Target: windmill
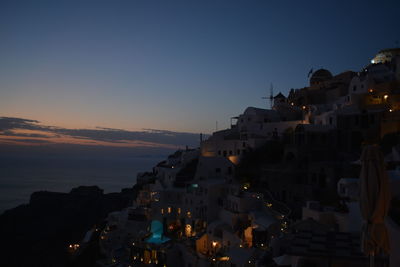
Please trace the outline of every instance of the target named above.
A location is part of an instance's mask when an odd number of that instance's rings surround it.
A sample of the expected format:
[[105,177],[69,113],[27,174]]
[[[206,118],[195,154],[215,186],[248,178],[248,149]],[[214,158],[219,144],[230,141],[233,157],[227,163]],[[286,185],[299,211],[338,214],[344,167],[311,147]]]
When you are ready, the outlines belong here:
[[270,103],[270,109],[272,109],[273,103],[273,86],[271,82],[270,89],[270,96],[266,96],[262,97],[262,99],[266,99],[267,101],[267,106],[268,104],[268,99]]

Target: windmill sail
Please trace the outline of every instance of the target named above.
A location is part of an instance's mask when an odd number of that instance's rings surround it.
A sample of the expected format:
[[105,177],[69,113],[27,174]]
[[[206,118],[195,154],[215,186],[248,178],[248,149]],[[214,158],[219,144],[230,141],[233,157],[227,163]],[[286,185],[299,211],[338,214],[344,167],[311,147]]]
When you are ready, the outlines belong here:
[[311,68],[307,76],[309,79],[310,76],[313,72],[313,68]]
[[[264,99],[269,100],[270,107],[272,110],[273,102],[273,86],[271,82],[270,90],[270,94],[269,96],[265,96],[261,98]],[[268,106],[268,103],[267,104]]]

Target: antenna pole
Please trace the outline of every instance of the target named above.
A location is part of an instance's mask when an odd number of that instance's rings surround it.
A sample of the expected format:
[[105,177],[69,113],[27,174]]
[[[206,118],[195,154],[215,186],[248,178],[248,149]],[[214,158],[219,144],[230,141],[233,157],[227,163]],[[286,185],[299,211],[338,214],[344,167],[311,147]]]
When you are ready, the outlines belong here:
[[270,89],[270,98],[269,96],[270,102],[270,109],[272,109],[273,105],[273,85],[271,82]]

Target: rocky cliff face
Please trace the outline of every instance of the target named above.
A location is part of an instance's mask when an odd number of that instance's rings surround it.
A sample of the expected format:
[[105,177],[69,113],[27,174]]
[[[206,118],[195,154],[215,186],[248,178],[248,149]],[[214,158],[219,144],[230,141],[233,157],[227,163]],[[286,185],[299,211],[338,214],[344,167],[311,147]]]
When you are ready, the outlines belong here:
[[96,186],[75,188],[69,193],[61,193],[44,191],[32,193],[29,204],[20,206],[5,212],[0,216],[0,234],[2,242],[0,246],[1,266],[72,266],[67,249],[69,244],[78,243],[83,239],[85,233],[95,225],[101,223],[109,212],[120,210],[130,205],[136,194],[135,188],[125,189],[118,193],[104,194],[102,190]]

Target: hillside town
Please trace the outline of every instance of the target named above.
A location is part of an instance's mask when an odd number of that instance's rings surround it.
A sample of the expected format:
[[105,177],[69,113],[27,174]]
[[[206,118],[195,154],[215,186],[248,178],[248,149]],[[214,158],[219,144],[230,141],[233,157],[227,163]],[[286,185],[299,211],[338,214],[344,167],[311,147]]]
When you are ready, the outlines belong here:
[[[360,208],[360,176],[363,147],[378,143],[383,153],[390,185],[392,204],[385,222],[390,240],[390,251],[375,254],[375,266],[400,266],[400,148],[399,144],[400,122],[400,48],[381,50],[358,72],[346,71],[336,75],[323,68],[310,72],[309,86],[291,90],[287,96],[279,92],[271,98],[271,109],[249,107],[232,119],[230,128],[214,132],[209,138],[200,137],[200,147],[179,150],[147,172],[138,174],[136,187],[140,189],[133,204],[124,210],[109,213],[105,229],[98,229],[100,248],[105,257],[96,262],[101,266],[233,266],[289,266],[293,267],[366,266],[369,260],[361,248],[362,225],[364,220]],[[73,244],[71,250],[78,249],[79,244]]]

